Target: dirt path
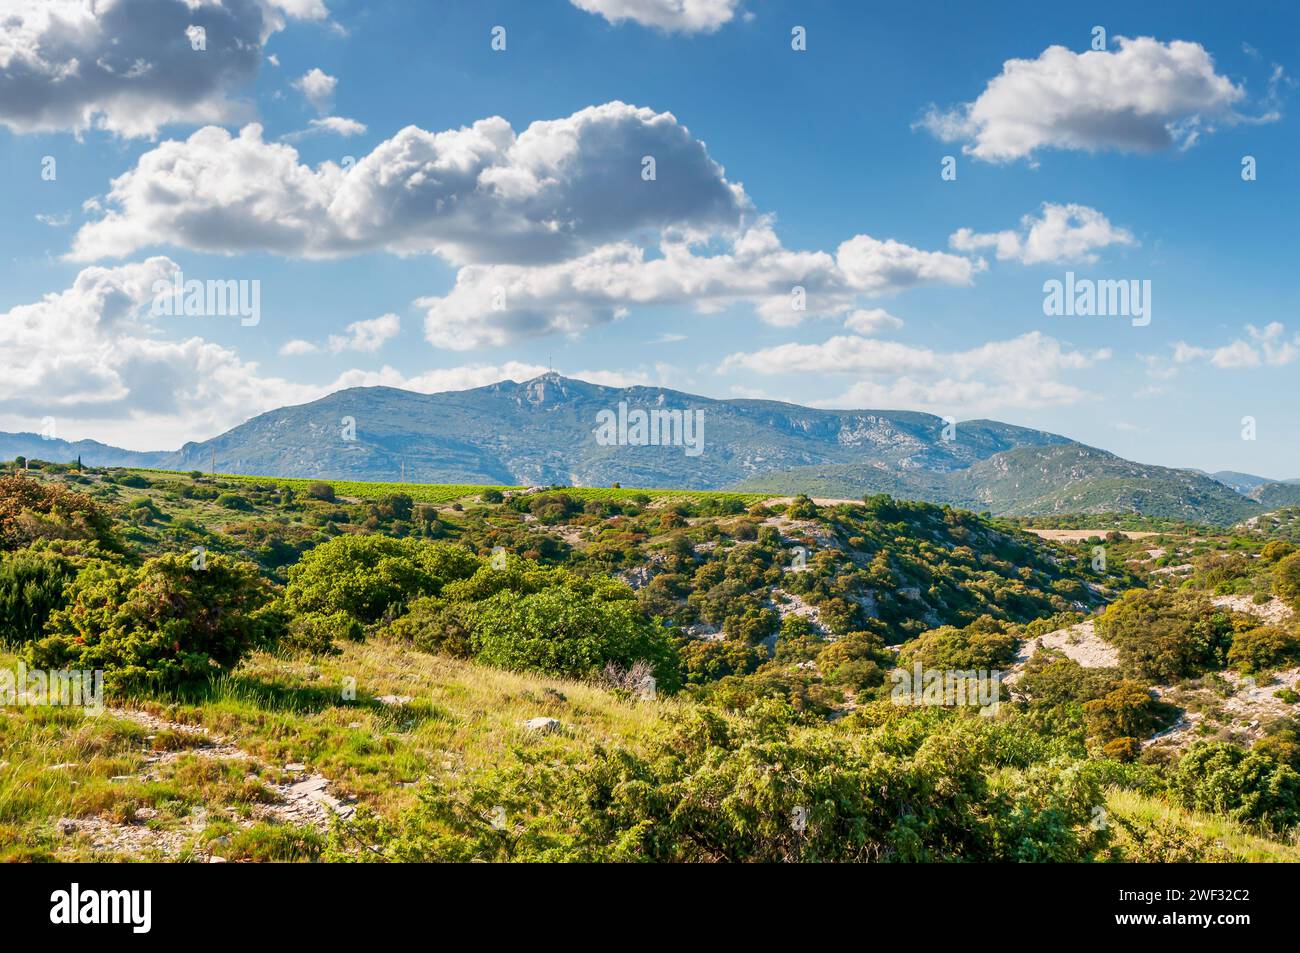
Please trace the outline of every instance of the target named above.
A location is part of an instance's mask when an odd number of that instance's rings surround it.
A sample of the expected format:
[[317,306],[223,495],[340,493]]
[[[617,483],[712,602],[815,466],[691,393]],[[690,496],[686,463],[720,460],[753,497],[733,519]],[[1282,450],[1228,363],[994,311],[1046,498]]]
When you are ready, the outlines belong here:
[[[272,793],[274,801],[254,805],[249,817],[234,822],[246,828],[260,822],[308,826],[322,833],[328,831],[333,816],[349,817],[354,809],[330,791],[330,783],[324,776],[308,772],[303,764],[289,764],[277,771],[223,737],[212,735],[207,728],[179,723],[136,709],[109,707],[104,714],[130,721],[155,734],[168,731],[187,736],[195,744],[173,750],[151,752],[145,757],[142,773],[114,780],[160,781],[166,767],[187,756],[222,761],[241,761],[249,763],[250,775]],[[155,853],[167,860],[176,860],[205,828],[209,820],[206,809],[196,809],[188,823],[177,827],[150,826],[158,811],[143,807],[129,823],[118,823],[102,817],[62,818],[56,825],[63,835],[83,835],[94,848],[139,856]],[[254,766],[276,777],[287,771],[290,780],[274,782],[252,772]],[[206,857],[210,862],[222,862],[219,843]]]

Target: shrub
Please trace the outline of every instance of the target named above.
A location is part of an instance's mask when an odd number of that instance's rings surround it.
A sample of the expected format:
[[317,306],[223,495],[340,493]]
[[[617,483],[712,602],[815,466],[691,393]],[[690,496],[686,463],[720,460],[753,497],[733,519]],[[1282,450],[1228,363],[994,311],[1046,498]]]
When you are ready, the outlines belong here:
[[333,502],[336,498],[335,490],[332,485],[322,482],[314,482],[308,486],[305,492],[307,496],[313,499],[329,502]]
[[[1028,772],[1006,770],[995,779],[986,768],[997,743],[980,718],[940,724],[905,747],[831,726],[812,727],[787,703],[767,698],[734,718],[701,708],[649,742],[644,753],[617,747],[598,747],[557,764],[553,753],[529,755],[456,785],[437,780],[422,794],[419,806],[393,823],[365,813],[351,830],[336,830],[332,856],[356,856],[355,843],[372,844],[385,859],[405,861],[453,860],[717,862],[936,861],[1071,861],[1085,859],[1092,847],[1086,825],[1102,793],[1093,773],[1054,766]],[[497,805],[504,808],[510,826],[503,832],[482,821]]]
[[244,511],[251,511],[253,507],[249,500],[240,494],[227,492],[219,495],[215,501],[216,505],[229,509]]
[[1161,722],[1159,704],[1150,691],[1142,685],[1132,681],[1124,680],[1102,697],[1084,703],[1083,709],[1090,736],[1107,743],[1121,739],[1146,738],[1155,731]]
[[1247,752],[1227,742],[1197,742],[1190,747],[1181,759],[1171,780],[1171,792],[1181,804],[1190,809],[1218,813],[1266,830],[1280,832],[1300,823],[1300,773],[1258,751]]
[[109,548],[116,548],[111,519],[107,511],[89,496],[52,483],[45,483],[34,478],[15,475],[0,478],[0,550],[13,550],[40,539],[93,539]]
[[336,643],[346,641],[360,641],[365,633],[360,623],[347,613],[339,611],[329,614],[313,612],[297,616],[289,621],[283,644],[315,654],[326,654],[338,651]]
[[28,645],[28,658],[32,666],[47,669],[103,669],[109,689],[172,688],[230,670],[250,648],[273,641],[281,633],[283,622],[270,606],[271,591],[252,566],[218,555],[210,555],[203,570],[193,568],[187,554],[158,556],[135,568],[103,563],[83,569],[69,588],[66,605],[49,616],[45,637]]
[[1296,545],[1283,540],[1272,540],[1264,545],[1261,550],[1261,558],[1268,563],[1276,563],[1296,552]]
[[1231,613],[1217,608],[1204,596],[1182,594],[1162,590],[1130,590],[1098,617],[1097,632],[1119,649],[1122,667],[1134,676],[1150,682],[1170,682],[1224,667],[1233,636],[1234,620]]
[[408,612],[394,620],[385,631],[392,637],[409,641],[423,651],[465,658],[472,656],[473,649],[466,605],[461,603],[451,603],[436,597],[426,597],[413,601]]
[[957,670],[994,670],[1010,663],[1016,654],[1016,637],[1009,632],[1006,624],[985,616],[964,627],[945,626],[925,632],[903,646],[899,654],[898,665],[910,669],[919,662],[922,668],[946,671]]
[[39,637],[50,614],[66,603],[65,590],[77,573],[77,566],[73,560],[56,552],[31,548],[11,553],[0,552],[0,643],[22,644]]
[[1274,590],[1276,594],[1294,608],[1300,610],[1300,553],[1294,553],[1277,562],[1274,572]]
[[467,551],[448,544],[380,536],[339,536],[311,550],[290,570],[285,595],[286,604],[292,612],[347,613],[360,622],[371,623],[398,613],[407,602],[420,596],[437,594],[448,581],[470,576],[479,566],[479,561]]
[[1283,668],[1300,659],[1300,634],[1275,626],[1261,626],[1238,634],[1234,637],[1228,653],[1228,660],[1231,666],[1247,674],[1256,674]]
[[642,615],[634,598],[608,600],[590,591],[566,584],[522,596],[504,591],[474,606],[470,613],[472,649],[478,661],[508,669],[536,671],[557,676],[581,678],[595,675],[611,662],[628,668],[639,661],[651,664],[660,690],[673,691],[677,682],[677,658],[664,629]]

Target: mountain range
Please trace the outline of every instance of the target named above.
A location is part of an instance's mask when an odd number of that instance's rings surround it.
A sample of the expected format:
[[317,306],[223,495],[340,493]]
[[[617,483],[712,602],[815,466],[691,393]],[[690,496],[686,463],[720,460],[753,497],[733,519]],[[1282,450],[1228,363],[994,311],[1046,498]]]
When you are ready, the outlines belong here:
[[[1228,523],[1300,500],[1300,481],[1280,481],[1232,472],[1213,474],[1139,464],[1052,433],[986,420],[954,422],[921,412],[814,409],[776,401],[712,399],[658,387],[608,388],[550,373],[526,382],[505,381],[469,390],[426,395],[387,387],[350,388],[303,405],[268,411],[210,440],[188,443],[177,451],[132,452],[89,440],[70,443],[28,433],[0,435],[0,458],[80,459],[87,464],[331,479],[513,485],[628,486],[750,490],[849,498],[876,492],[1010,515],[1123,512]],[[645,422],[664,443],[645,446]]]

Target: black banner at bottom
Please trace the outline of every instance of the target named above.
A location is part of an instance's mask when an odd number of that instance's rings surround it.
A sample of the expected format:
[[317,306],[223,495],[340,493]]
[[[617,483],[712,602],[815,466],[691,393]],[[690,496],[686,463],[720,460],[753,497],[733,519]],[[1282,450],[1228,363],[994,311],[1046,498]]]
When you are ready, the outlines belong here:
[[373,939],[376,924],[432,919],[465,924],[464,916],[482,911],[495,939],[516,929],[521,937],[535,937],[539,925],[563,922],[583,928],[653,929],[647,922],[686,913],[693,933],[706,932],[708,921],[729,938],[770,929],[772,915],[783,909],[794,920],[848,915],[866,923],[894,924],[921,940],[927,932],[964,924],[962,931],[1042,926],[1069,938],[1133,933],[1179,937],[1196,931],[1227,940],[1243,931],[1291,929],[1294,919],[1294,869],[1288,866],[1212,865],[1006,865],[715,867],[579,867],[396,865],[139,865],[19,865],[0,869],[0,903],[12,939],[27,935],[86,939],[92,933],[130,945],[193,939],[211,930],[255,924],[258,940],[320,940],[332,943]]

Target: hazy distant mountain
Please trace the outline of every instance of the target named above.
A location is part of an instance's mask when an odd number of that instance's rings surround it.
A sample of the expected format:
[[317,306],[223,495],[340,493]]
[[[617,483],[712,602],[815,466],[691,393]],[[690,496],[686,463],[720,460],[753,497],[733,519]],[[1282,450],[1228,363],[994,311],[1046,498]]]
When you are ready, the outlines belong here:
[[0,459],[11,460],[19,456],[61,462],[71,462],[81,458],[85,464],[99,466],[147,467],[158,466],[160,461],[169,455],[164,452],[139,452],[120,449],[92,440],[83,440],[72,442],[56,439],[47,439],[36,433],[0,433]]
[[[990,421],[961,423],[958,440],[943,440],[944,420],[924,413],[818,410],[770,401],[715,400],[657,387],[610,388],[549,374],[524,383],[504,382],[466,391],[427,395],[383,387],[347,389],[311,403],[268,412],[218,437],[164,456],[157,465],[178,469],[210,468],[214,454],[218,471],[343,478],[398,480],[404,467],[407,481],[596,485],[708,488],[724,487],[759,473],[822,462],[866,464],[876,462],[901,470],[945,471],[964,468],[997,452],[1020,446],[1066,443],[1065,437]],[[599,442],[597,432],[602,413],[616,417],[622,405],[627,416],[638,410],[703,412],[703,452],[695,456],[686,445],[652,446]]]
[[943,473],[892,472],[860,467],[813,467],[756,477],[742,484],[742,488],[785,493],[799,491],[840,498],[853,498],[868,492],[887,492],[892,495],[1011,515],[1124,512],[1228,524],[1262,511],[1261,505],[1197,471],[1172,469],[1133,463],[1108,452],[1075,443],[1054,446],[1020,447],[995,454],[962,470]]
[[[27,456],[100,465],[141,466],[283,476],[451,483],[606,485],[716,489],[733,487],[845,497],[877,491],[1001,513],[1052,513],[1130,510],[1157,515],[1230,522],[1262,511],[1262,504],[1201,473],[1137,464],[1057,435],[987,420],[965,421],[946,431],[944,419],[919,412],[818,410],[772,401],[711,399],[657,387],[611,388],[549,374],[523,383],[507,381],[471,390],[428,395],[383,387],[346,389],[314,402],[267,412],[215,438],[170,452],[134,453],[87,441],[70,444],[29,434],[0,435],[0,457]],[[635,412],[702,414],[702,453],[681,440],[673,446],[638,445]],[[1281,486],[1263,481],[1251,491]],[[678,438],[696,435],[678,428]]]
[[1294,480],[1267,483],[1256,487],[1249,492],[1249,497],[1270,509],[1286,506],[1293,506],[1300,505],[1300,483]]
[[1251,474],[1232,471],[1218,471],[1207,475],[1213,479],[1230,487],[1243,495],[1247,495],[1253,490],[1263,485],[1282,481],[1276,481],[1272,479]]

